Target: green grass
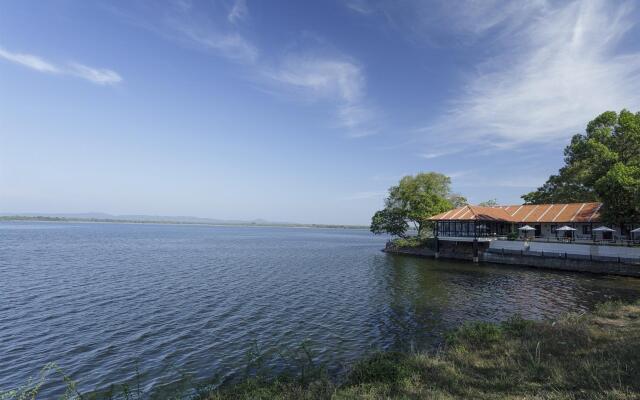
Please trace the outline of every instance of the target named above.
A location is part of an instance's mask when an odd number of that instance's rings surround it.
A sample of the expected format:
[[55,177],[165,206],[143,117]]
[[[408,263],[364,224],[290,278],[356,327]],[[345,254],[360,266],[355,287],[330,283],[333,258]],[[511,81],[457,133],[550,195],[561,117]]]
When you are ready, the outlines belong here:
[[[606,303],[599,306],[591,313],[566,315],[556,321],[534,322],[515,317],[501,324],[468,323],[449,334],[441,350],[428,353],[378,353],[353,365],[349,373],[337,379],[330,379],[322,366],[316,365],[306,344],[293,354],[287,370],[275,378],[262,368],[264,358],[257,348],[248,353],[247,375],[244,379],[215,388],[204,386],[182,392],[182,396],[202,400],[253,399],[623,399],[640,399],[640,302],[634,304]],[[23,396],[18,392],[0,399],[37,399],[37,391],[22,391]],[[96,398],[80,395],[74,382],[66,378],[69,385],[68,398]],[[122,390],[108,398],[136,399],[135,391],[128,389],[126,396]]]
[[411,236],[406,238],[397,238],[392,241],[393,245],[399,248],[413,248],[426,247],[431,249],[435,249],[435,243],[433,238],[423,238],[415,236]]
[[640,399],[640,303],[630,305],[607,303],[597,308],[592,314],[568,315],[554,322],[532,322],[515,317],[502,324],[477,323],[467,324],[448,335],[445,347],[438,352],[426,354],[381,353],[355,364],[343,383],[336,385],[326,380],[310,381],[303,385],[289,382],[249,380],[213,393],[206,399],[464,399]]

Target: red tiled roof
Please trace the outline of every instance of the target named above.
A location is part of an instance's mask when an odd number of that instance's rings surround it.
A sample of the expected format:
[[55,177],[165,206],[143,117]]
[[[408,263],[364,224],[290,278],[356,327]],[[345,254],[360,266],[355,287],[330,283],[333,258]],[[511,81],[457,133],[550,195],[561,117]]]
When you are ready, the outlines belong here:
[[492,221],[500,221],[516,223],[571,223],[600,222],[600,216],[599,211],[601,207],[601,203],[570,203],[566,204],[555,204],[521,205],[487,207],[466,205],[428,218],[433,221],[442,220],[469,221],[475,220]]

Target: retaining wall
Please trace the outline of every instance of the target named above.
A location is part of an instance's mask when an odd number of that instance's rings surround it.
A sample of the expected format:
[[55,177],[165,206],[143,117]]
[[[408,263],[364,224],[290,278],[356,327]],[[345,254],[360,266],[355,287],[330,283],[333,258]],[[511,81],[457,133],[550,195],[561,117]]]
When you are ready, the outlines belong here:
[[503,254],[491,252],[485,252],[480,255],[480,260],[484,262],[514,265],[522,265],[531,267],[569,271],[585,272],[601,274],[607,274],[636,277],[640,277],[640,265],[615,262],[599,261],[594,260],[566,258],[560,257],[543,256],[512,254]]
[[[479,243],[479,261],[490,263],[527,266],[537,268],[579,272],[584,272],[634,277],[640,277],[640,264],[629,262],[619,262],[619,259],[607,259],[603,257],[584,256],[574,255],[546,253],[502,250],[488,249],[486,244]],[[473,242],[452,242],[440,241],[439,246],[439,258],[464,260],[469,261],[473,260]],[[435,257],[435,251],[426,247],[416,248],[401,248],[394,246],[390,241],[384,250],[388,253],[433,258]]]

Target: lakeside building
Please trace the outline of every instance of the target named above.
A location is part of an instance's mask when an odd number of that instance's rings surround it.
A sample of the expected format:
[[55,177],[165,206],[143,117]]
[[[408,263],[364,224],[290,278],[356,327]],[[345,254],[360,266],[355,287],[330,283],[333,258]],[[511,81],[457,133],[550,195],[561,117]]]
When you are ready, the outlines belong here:
[[[517,233],[520,238],[529,238],[547,240],[563,240],[590,241],[595,240],[610,241],[631,239],[631,231],[640,225],[631,223],[620,226],[606,226],[611,230],[603,230],[600,212],[602,203],[583,203],[551,204],[496,206],[479,206],[467,205],[433,216],[428,220],[435,221],[434,234],[439,240],[466,241],[491,241],[512,234]],[[530,227],[531,231],[519,230],[526,226]],[[572,229],[565,230],[567,226]]]

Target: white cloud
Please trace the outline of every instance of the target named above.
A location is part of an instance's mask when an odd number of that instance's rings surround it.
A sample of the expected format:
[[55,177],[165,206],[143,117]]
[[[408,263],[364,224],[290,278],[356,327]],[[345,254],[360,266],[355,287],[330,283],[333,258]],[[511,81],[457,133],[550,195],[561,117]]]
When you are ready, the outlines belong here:
[[460,151],[452,150],[448,150],[446,151],[434,151],[420,154],[419,156],[422,158],[427,159],[433,159],[453,154],[454,154]]
[[[527,10],[528,18],[515,18],[522,25],[515,27],[511,20],[505,28],[512,32],[512,39],[504,43],[505,50],[477,68],[459,97],[450,104],[451,111],[441,120],[427,126],[424,130],[431,138],[436,137],[446,140],[489,142],[502,146],[566,138],[578,131],[582,131],[589,120],[605,110],[634,109],[640,108],[640,52],[619,53],[618,44],[635,22],[631,20],[631,3],[614,3],[594,0],[562,3],[556,8],[543,3],[533,15]],[[501,13],[499,8],[492,8],[479,13],[488,16]],[[500,20],[489,24],[492,30],[508,22]]]
[[262,54],[259,47],[240,30],[236,23],[248,16],[249,12],[246,0],[236,0],[229,9],[228,3],[215,2],[182,4],[184,0],[176,4],[172,2],[131,9],[114,7],[113,11],[136,25],[152,31],[166,38],[191,45],[196,45],[230,61],[242,65],[242,73],[245,78],[255,81],[260,88],[278,94],[294,94],[302,98],[326,102],[335,108],[335,126],[343,129],[352,137],[363,137],[378,132],[373,123],[376,118],[376,112],[366,99],[366,78],[361,66],[350,58],[331,48],[320,38],[308,32],[303,32],[296,42],[309,40],[302,49],[289,49],[284,55]]
[[37,56],[29,54],[17,53],[13,53],[0,48],[0,57],[15,63],[37,71],[56,74],[61,72],[56,66],[48,62]]
[[233,32],[227,33],[222,33],[210,32],[204,33],[195,31],[190,28],[183,28],[183,32],[189,36],[193,40],[206,48],[214,51],[228,59],[238,62],[249,64],[255,63],[259,55],[258,49],[241,35]]
[[117,72],[107,69],[99,69],[76,63],[70,63],[62,66],[51,63],[35,55],[19,53],[13,53],[0,48],[0,57],[15,63],[40,72],[63,75],[75,76],[96,84],[103,85],[107,85],[116,84],[122,81],[121,77]]
[[246,64],[252,64],[256,62],[259,56],[258,48],[248,39],[238,31],[234,23],[248,16],[248,9],[245,1],[240,0],[235,2],[229,7],[228,3],[219,1],[193,2],[186,0],[160,0],[151,2],[129,2],[125,5],[110,5],[106,8],[125,21],[136,26],[153,32],[162,37],[190,47],[197,46],[201,49],[206,50],[231,61]]
[[111,85],[116,84],[122,81],[122,77],[115,71],[107,69],[98,69],[77,63],[69,63],[69,73],[99,85]]
[[322,96],[337,96],[341,98],[347,103],[355,102],[361,98],[363,86],[363,78],[359,67],[349,61],[342,61],[334,59],[326,59],[311,57],[288,57],[278,71],[271,75],[273,79],[290,85],[312,91]]
[[376,132],[369,124],[374,119],[374,111],[366,103],[364,98],[366,82],[362,69],[355,62],[343,57],[295,56],[287,56],[278,68],[272,70],[268,70],[264,73],[270,80],[283,85],[304,95],[310,95],[315,98],[334,100],[337,104],[337,117],[340,125],[350,130],[352,136],[357,137],[366,136]]
[[371,7],[369,3],[365,0],[346,0],[345,3],[346,7],[355,12],[366,15],[373,13],[374,10]]
[[245,19],[248,15],[248,8],[245,0],[235,0],[235,1],[227,17],[228,21],[232,23],[236,23],[237,21]]
[[454,179],[459,178],[470,175],[470,174],[475,171],[472,170],[462,170],[460,171],[456,171],[443,173],[450,178]]

